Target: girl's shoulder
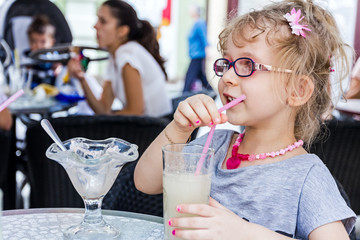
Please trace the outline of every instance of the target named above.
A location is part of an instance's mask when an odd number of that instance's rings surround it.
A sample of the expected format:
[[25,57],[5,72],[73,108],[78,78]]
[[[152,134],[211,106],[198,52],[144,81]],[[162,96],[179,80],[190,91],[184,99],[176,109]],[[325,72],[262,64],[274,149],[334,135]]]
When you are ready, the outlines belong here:
[[307,154],[298,155],[287,159],[283,161],[279,162],[286,165],[289,164],[293,165],[294,163],[295,162],[299,162],[297,163],[310,166],[317,165],[322,167],[326,167],[322,160],[316,155],[311,153],[307,153]]
[[326,166],[323,162],[317,155],[310,153],[294,156],[281,161],[262,165],[252,166],[258,171],[272,171],[278,173],[283,172],[291,172],[292,175],[296,175],[301,178],[306,178],[307,175],[313,172],[313,169],[315,169],[323,174],[327,174],[328,170]]

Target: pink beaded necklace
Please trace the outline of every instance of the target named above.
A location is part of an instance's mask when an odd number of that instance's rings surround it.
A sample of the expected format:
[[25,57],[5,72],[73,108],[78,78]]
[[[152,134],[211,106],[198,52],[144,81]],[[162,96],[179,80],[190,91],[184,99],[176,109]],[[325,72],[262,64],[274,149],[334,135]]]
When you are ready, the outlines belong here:
[[245,130],[243,133],[240,133],[235,142],[232,149],[232,156],[227,160],[226,165],[227,169],[234,169],[238,168],[243,160],[246,161],[250,161],[268,158],[269,157],[273,157],[273,158],[280,155],[284,155],[285,153],[293,150],[303,145],[303,141],[302,140],[296,141],[293,145],[289,145],[288,147],[275,152],[271,152],[258,154],[242,154],[238,153],[239,146],[243,139],[245,134]]

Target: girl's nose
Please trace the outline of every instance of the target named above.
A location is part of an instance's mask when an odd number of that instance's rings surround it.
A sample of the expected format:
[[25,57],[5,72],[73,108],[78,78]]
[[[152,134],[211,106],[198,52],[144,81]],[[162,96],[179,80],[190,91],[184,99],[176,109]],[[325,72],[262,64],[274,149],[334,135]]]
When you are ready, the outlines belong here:
[[239,76],[237,76],[233,68],[231,67],[230,66],[229,70],[227,70],[224,74],[221,79],[226,85],[231,85],[235,86],[239,84]]

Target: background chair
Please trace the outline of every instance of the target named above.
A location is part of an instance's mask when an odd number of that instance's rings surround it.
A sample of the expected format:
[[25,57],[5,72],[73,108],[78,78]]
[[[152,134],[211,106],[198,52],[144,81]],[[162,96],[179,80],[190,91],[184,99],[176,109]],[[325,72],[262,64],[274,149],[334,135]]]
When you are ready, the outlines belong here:
[[319,156],[327,166],[335,178],[342,184],[345,191],[349,197],[351,207],[358,216],[360,213],[360,179],[359,175],[360,171],[360,122],[348,118],[344,118],[340,120],[335,119],[326,123],[327,128],[322,128],[322,133],[326,134],[325,138],[320,139],[311,146],[310,152]]
[[[25,148],[27,160],[28,172],[28,176],[31,188],[30,207],[83,207],[83,203],[81,198],[73,187],[65,171],[61,165],[49,159],[45,155],[46,149],[52,144],[52,140],[47,135],[38,122],[28,124],[26,139],[27,143]],[[169,119],[160,118],[125,116],[71,116],[68,117],[49,119],[59,136],[63,140],[80,136],[92,139],[103,139],[111,137],[117,137],[137,145],[140,157],[147,147],[166,126],[169,122]],[[133,162],[129,165],[124,166],[117,179],[113,187],[105,197],[103,203],[103,208],[122,210],[144,213],[162,216],[162,194],[152,196],[141,193],[135,189],[133,181],[133,173],[136,162]]]
[[3,187],[6,179],[7,167],[8,167],[11,147],[12,136],[12,132],[10,131],[8,131],[0,130],[0,176],[0,187]]
[[12,199],[11,199],[10,195],[16,192],[14,188],[15,188],[13,179],[12,179],[8,173],[9,173],[9,166],[10,166],[9,162],[11,158],[10,156],[11,154],[13,140],[13,136],[12,131],[8,131],[0,130],[0,187],[2,190],[4,194],[4,202],[3,200],[4,205],[4,209],[8,209],[10,205],[9,205]]

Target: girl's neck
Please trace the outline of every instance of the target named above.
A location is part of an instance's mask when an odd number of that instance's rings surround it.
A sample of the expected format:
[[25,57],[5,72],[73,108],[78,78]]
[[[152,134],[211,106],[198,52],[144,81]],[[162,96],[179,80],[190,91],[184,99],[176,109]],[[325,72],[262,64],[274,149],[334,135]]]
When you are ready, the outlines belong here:
[[281,130],[277,129],[258,129],[247,127],[246,130],[246,134],[239,148],[239,152],[247,153],[251,153],[270,152],[284,147],[295,142],[296,140],[292,129],[288,129],[282,128]]

